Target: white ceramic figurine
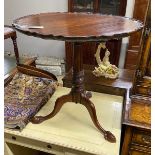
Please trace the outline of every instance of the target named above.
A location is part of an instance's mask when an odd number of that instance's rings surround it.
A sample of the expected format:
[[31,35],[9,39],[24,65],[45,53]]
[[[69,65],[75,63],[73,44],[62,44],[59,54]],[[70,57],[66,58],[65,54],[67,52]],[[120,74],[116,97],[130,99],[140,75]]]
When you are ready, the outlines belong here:
[[[97,51],[95,55],[97,63],[98,63],[98,67],[95,67],[95,70],[93,72],[94,75],[98,77],[103,76],[106,78],[115,79],[119,76],[119,69],[114,65],[110,64],[109,58],[110,54],[110,53],[107,48],[106,48],[105,43],[100,43],[98,47]],[[106,49],[105,53],[105,55],[102,61],[101,60],[100,56],[101,48]]]

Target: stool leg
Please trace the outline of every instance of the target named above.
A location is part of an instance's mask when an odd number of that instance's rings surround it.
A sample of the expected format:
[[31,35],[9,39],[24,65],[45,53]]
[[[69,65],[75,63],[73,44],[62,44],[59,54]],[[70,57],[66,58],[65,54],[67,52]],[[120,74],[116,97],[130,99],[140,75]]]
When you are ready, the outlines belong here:
[[14,51],[16,59],[17,66],[19,63],[19,56],[17,44],[16,39],[18,37],[15,36],[13,37],[11,37],[11,38],[13,42],[14,47]]

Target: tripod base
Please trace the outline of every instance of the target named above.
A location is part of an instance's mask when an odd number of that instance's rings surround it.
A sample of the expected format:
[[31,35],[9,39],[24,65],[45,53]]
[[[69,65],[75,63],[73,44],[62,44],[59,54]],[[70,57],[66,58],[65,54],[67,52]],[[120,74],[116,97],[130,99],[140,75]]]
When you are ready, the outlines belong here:
[[103,135],[106,140],[112,143],[116,143],[116,139],[114,135],[109,131],[104,130],[101,126],[97,118],[95,106],[94,105],[89,99],[92,96],[90,92],[86,92],[84,88],[84,73],[82,59],[83,58],[82,53],[81,46],[82,48],[82,43],[74,42],[73,46],[74,56],[74,61],[72,73],[73,74],[72,79],[72,88],[69,94],[65,95],[60,97],[56,100],[54,109],[49,115],[42,117],[44,116],[38,116],[33,118],[32,121],[34,123],[40,123],[55,116],[60,110],[63,105],[67,102],[72,102],[79,103],[85,106],[87,109],[89,113],[94,124]]
[[110,143],[115,143],[116,141],[116,139],[114,135],[109,131],[104,130],[101,126],[97,118],[95,106],[94,105],[89,99],[91,96],[90,92],[82,92],[84,93],[78,92],[72,92],[72,90],[69,94],[65,95],[64,95],[60,97],[56,100],[55,105],[53,110],[49,115],[45,116],[37,116],[33,118],[32,118],[31,122],[35,124],[38,124],[42,122],[55,116],[60,110],[64,104],[68,102],[72,102],[79,103],[85,106],[87,109],[89,113],[94,124],[98,129],[107,141],[112,142]]

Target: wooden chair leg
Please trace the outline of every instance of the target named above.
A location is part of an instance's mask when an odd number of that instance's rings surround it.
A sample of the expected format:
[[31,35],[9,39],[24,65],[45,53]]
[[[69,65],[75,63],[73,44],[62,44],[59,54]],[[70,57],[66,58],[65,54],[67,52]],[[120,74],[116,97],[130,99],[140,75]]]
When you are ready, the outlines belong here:
[[16,59],[17,65],[19,64],[19,55],[17,43],[16,38],[18,37],[15,36],[11,37],[11,38],[13,42],[14,47],[14,51]]

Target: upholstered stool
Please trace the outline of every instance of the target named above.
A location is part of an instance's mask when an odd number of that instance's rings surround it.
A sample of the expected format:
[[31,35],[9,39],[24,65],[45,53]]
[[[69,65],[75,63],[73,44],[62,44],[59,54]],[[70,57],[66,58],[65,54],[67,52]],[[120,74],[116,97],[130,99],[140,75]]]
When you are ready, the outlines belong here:
[[58,85],[58,82],[56,76],[46,71],[39,69],[35,67],[21,64],[20,63],[17,67],[18,72],[15,75],[10,82],[6,85],[5,84],[4,93],[4,113],[5,127],[13,129],[23,129],[26,125],[40,109],[48,100],[54,93]]

